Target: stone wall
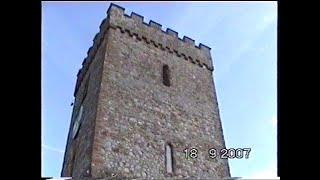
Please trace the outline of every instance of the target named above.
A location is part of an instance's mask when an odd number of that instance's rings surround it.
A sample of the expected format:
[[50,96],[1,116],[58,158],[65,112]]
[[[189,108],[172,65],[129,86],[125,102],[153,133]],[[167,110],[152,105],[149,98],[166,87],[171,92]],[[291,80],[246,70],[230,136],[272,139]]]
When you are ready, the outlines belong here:
[[[79,106],[78,100],[81,99],[84,84],[89,73],[91,78],[88,93],[90,100],[84,101],[86,116],[80,129],[79,135],[75,141],[68,139],[67,150],[62,174],[68,177],[68,166],[72,152],[72,147],[77,147],[76,162],[73,172],[73,177],[81,179],[88,177],[101,179],[110,177],[127,178],[154,178],[167,179],[180,177],[187,178],[212,178],[217,179],[230,177],[228,161],[217,158],[211,160],[208,155],[208,149],[213,148],[220,149],[225,147],[218,106],[212,74],[213,68],[210,52],[210,48],[202,44],[196,47],[192,38],[184,37],[180,39],[175,31],[169,29],[162,31],[160,24],[152,21],[148,24],[143,22],[143,17],[133,12],[130,16],[124,14],[124,8],[111,4],[108,10],[108,15],[100,26],[100,32],[95,36],[93,46],[89,49],[88,54],[83,63],[83,67],[79,72],[75,92],[76,100],[74,114]],[[165,160],[165,146],[168,142],[172,146],[173,154],[173,174],[166,173]],[[164,65],[168,65],[170,70],[170,87],[163,85],[162,69]],[[198,149],[198,157],[194,159],[186,159],[184,149],[193,147]]]
[[[63,177],[67,177],[71,176],[75,178],[91,177],[92,146],[93,142],[95,127],[98,97],[100,89],[105,51],[105,41],[102,43],[93,59],[91,64],[88,68],[87,72],[84,76],[84,80],[79,87],[79,89],[75,96],[75,100],[73,109],[72,118],[70,125],[64,161],[63,165],[63,169],[61,174]],[[81,105],[83,105],[83,114],[80,128],[77,137],[74,139],[72,139],[72,130],[75,119],[75,117],[79,111]],[[85,84],[88,83],[87,95],[83,99],[84,93],[83,95]],[[72,163],[72,155],[75,154],[75,158]],[[71,175],[71,168],[74,171]]]

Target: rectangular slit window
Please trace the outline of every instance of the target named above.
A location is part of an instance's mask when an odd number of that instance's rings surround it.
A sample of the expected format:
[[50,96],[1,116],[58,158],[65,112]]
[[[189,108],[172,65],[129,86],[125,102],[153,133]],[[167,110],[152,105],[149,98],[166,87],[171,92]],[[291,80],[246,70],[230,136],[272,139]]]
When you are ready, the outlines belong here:
[[169,66],[168,65],[164,65],[163,68],[162,77],[163,75],[163,84],[167,86],[170,86],[170,73]]

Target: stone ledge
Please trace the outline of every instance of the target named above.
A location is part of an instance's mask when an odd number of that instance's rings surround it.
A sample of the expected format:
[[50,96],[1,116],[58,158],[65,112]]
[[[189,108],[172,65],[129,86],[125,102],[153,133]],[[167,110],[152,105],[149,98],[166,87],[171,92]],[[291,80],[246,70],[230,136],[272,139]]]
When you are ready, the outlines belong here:
[[183,53],[178,53],[180,52],[167,46],[163,46],[162,44],[157,42],[142,35],[132,32],[131,31],[127,29],[123,29],[123,28],[119,26],[115,27],[111,26],[108,28],[116,29],[114,30],[119,29],[120,32],[122,33],[126,33],[131,37],[135,38],[140,41],[143,41],[148,44],[152,43],[155,47],[167,52],[171,53],[175,52],[175,53],[178,57],[182,57],[186,60],[192,62],[190,63],[196,64],[200,67],[202,68],[204,67],[209,70],[211,71],[214,69],[210,69],[207,64],[203,63],[204,62],[198,59],[195,59],[191,56],[187,56],[187,55]]

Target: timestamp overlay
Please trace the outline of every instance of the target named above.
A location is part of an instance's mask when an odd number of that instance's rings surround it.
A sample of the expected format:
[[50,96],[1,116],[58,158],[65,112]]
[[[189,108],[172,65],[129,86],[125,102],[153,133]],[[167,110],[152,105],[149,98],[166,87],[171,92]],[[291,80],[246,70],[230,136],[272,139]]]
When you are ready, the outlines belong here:
[[[226,149],[228,148],[218,149],[212,148],[205,152],[208,157],[212,159],[218,158],[223,159],[248,159],[250,156],[251,148],[234,148]],[[200,152],[199,151],[197,148],[186,148],[184,151],[186,160],[187,159],[194,159],[198,157]],[[201,153],[202,155],[202,152]]]

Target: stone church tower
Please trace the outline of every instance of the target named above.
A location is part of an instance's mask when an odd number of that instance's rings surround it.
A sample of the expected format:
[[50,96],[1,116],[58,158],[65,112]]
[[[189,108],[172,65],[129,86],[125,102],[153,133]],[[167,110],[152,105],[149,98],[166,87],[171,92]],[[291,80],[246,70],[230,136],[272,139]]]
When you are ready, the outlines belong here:
[[202,44],[196,46],[194,40],[185,36],[180,40],[178,33],[170,29],[162,30],[161,25],[153,21],[147,23],[143,22],[143,17],[135,13],[128,15],[124,13],[124,8],[111,4],[107,12],[107,17],[101,23],[99,33],[94,37],[93,45],[88,51],[77,76],[77,81],[74,93],[75,99],[66,148],[61,176],[76,179],[130,179],[134,178],[141,179],[207,178],[214,179],[230,178],[228,159],[210,158],[208,152],[209,148],[221,149],[225,146],[214,83],[212,78],[213,70],[210,48]]

